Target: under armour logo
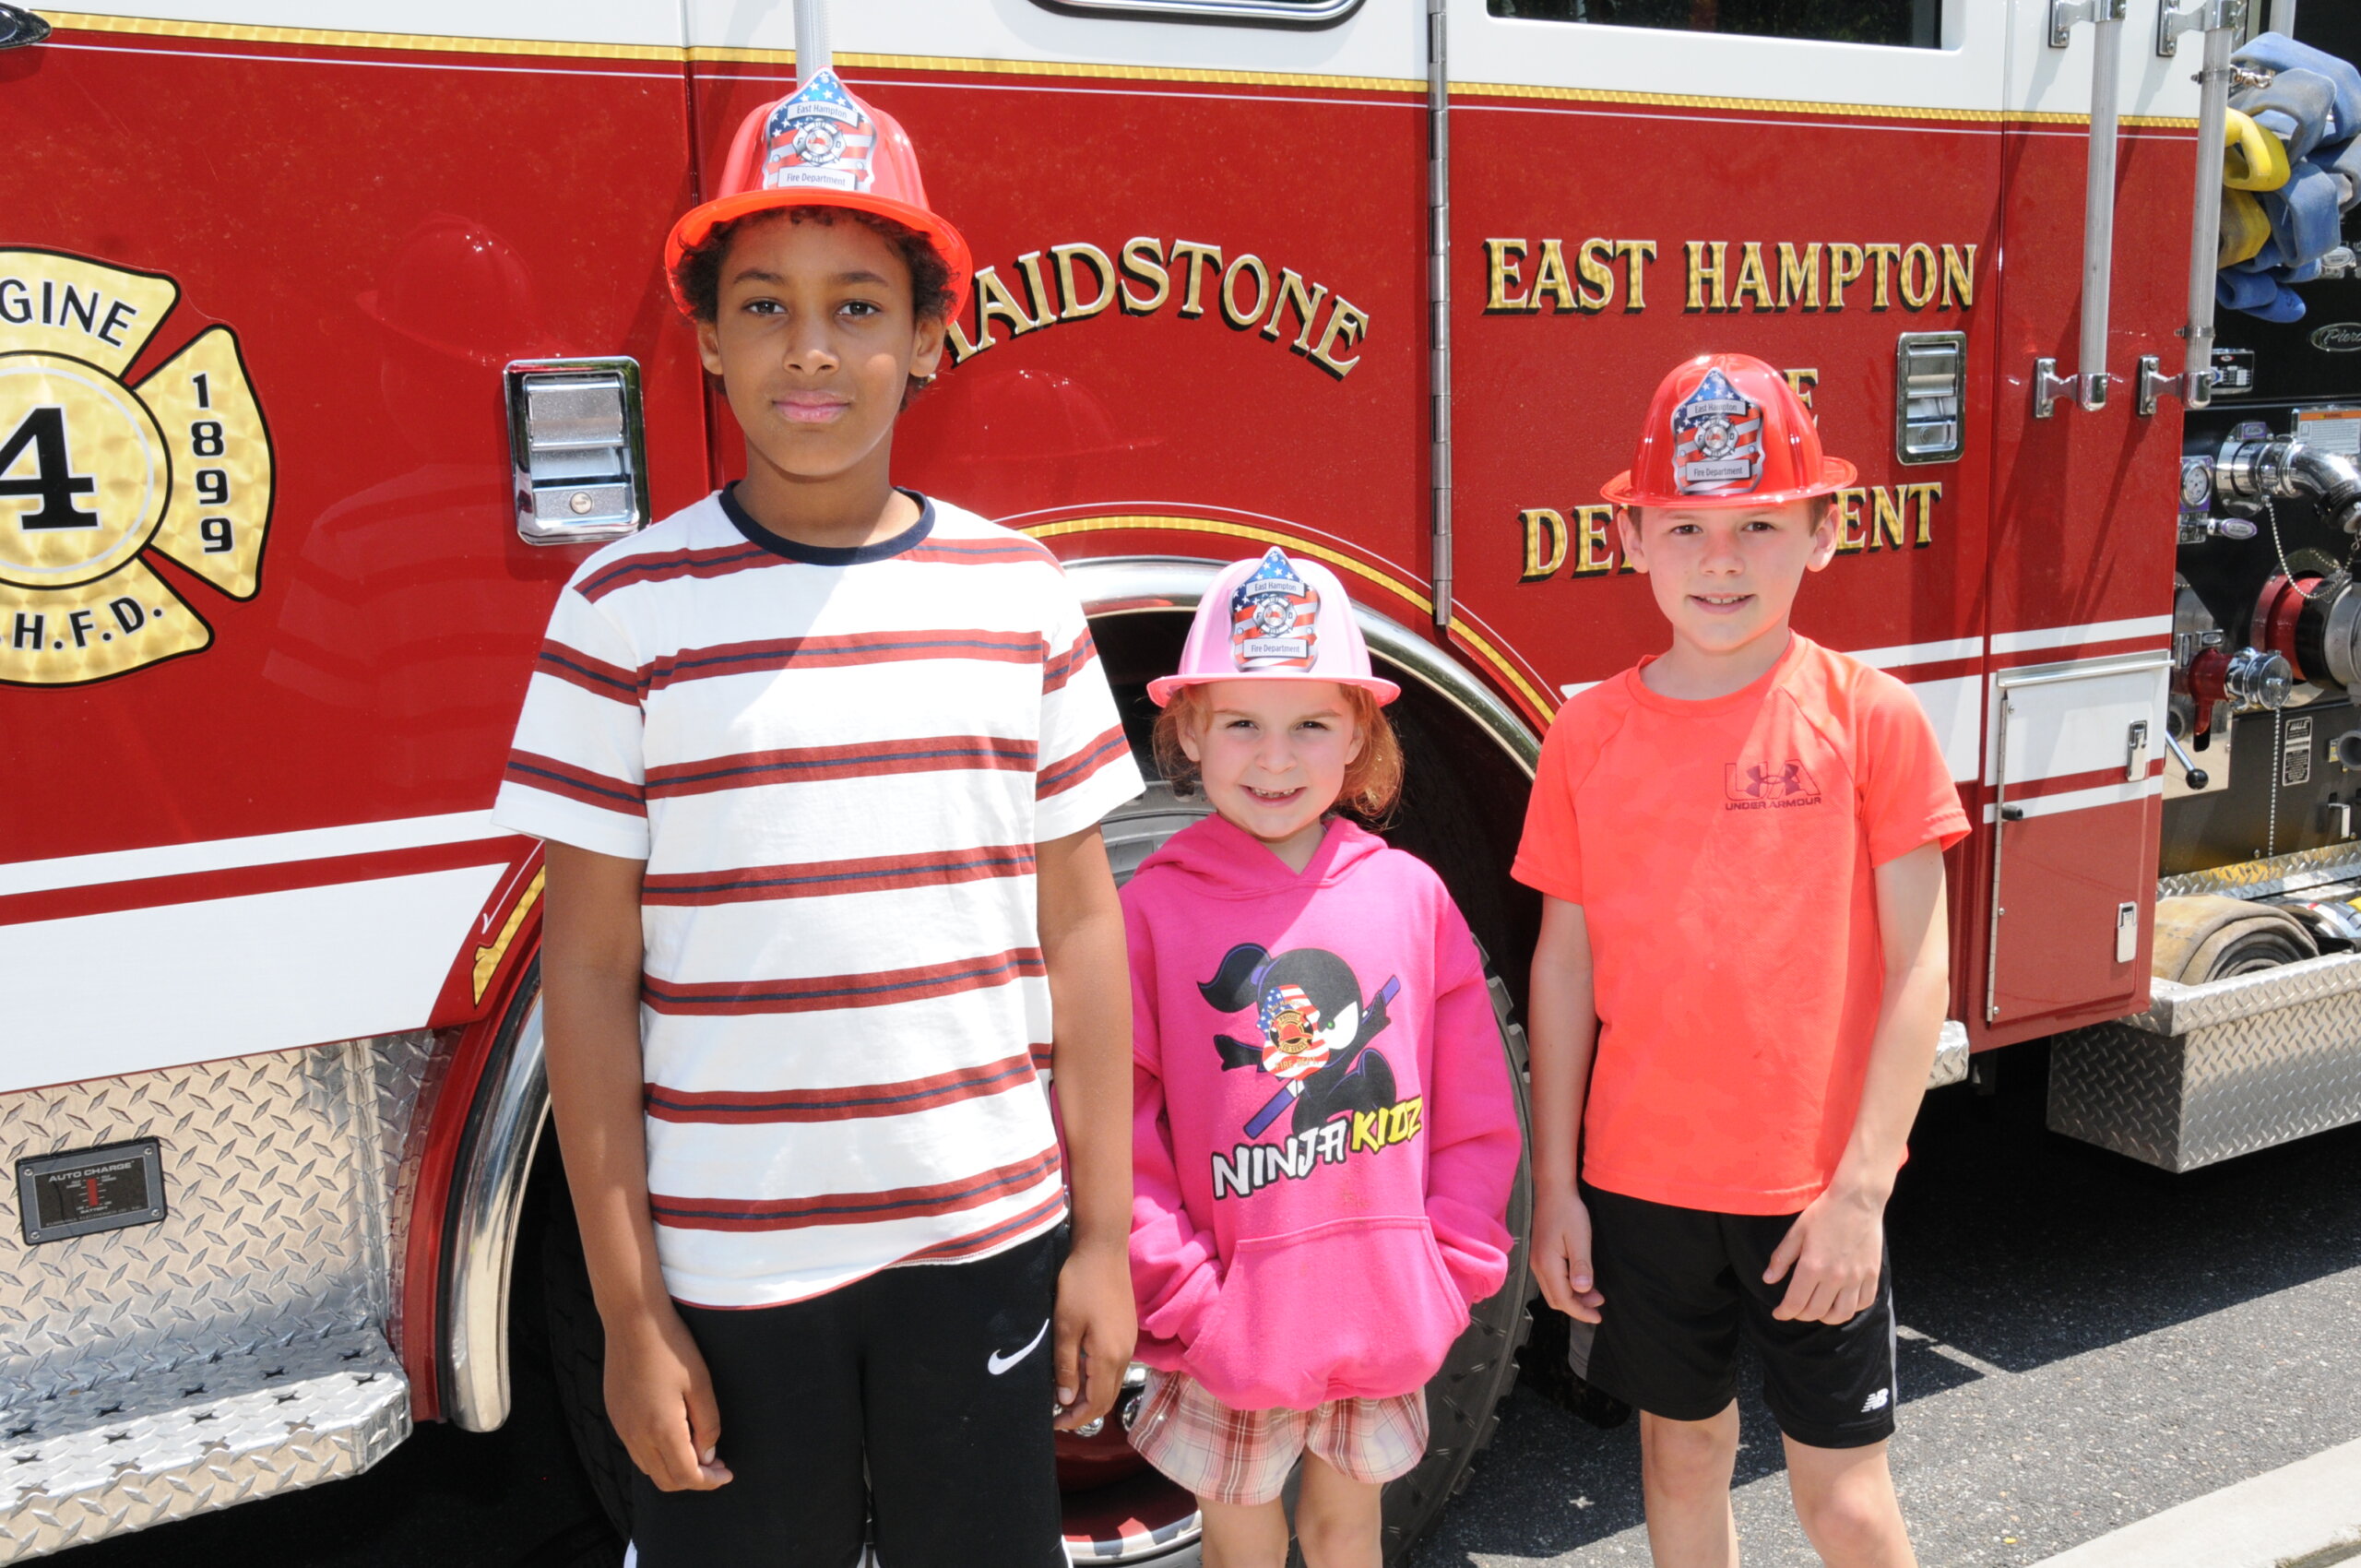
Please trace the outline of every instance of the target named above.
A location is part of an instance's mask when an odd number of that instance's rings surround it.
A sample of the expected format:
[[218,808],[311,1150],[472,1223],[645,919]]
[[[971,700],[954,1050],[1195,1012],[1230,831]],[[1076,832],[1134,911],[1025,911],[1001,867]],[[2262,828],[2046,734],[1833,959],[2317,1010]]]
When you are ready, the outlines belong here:
[[1805,803],[1819,798],[1819,786],[1799,760],[1790,759],[1781,763],[1730,764],[1726,766],[1726,793],[1733,802]]

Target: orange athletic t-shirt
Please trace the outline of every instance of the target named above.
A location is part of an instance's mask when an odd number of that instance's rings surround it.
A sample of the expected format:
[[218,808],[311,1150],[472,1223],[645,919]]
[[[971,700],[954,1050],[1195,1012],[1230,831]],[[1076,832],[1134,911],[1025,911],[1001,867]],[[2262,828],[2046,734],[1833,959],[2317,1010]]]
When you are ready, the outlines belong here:
[[1544,745],[1513,876],[1547,895],[1584,907],[1600,1030],[1584,1122],[1584,1176],[1601,1189],[1662,1204],[1728,1213],[1775,1215],[1800,1211],[1829,1184],[1851,1134],[1880,1004],[1884,972],[1872,869],[1930,842],[1955,843],[1969,826],[1930,722],[1904,685],[1891,676],[1795,635],[1776,667],[1743,690],[1708,701],[1672,700],[1647,690],[1636,667],[1572,698],[1556,718]]

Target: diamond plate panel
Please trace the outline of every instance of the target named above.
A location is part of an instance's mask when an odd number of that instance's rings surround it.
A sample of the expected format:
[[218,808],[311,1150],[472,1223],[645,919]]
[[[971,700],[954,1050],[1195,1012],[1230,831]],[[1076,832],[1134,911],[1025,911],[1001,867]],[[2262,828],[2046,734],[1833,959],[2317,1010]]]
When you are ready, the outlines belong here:
[[2300,961],[2198,985],[2187,985],[2163,980],[2153,981],[2150,1011],[2124,1021],[2160,1034],[2184,1034],[2270,1013],[2302,1006],[2361,990],[2361,955],[2347,953]]
[[125,1531],[355,1473],[383,1458],[409,1431],[408,1387],[394,1358],[374,1331],[324,1337],[259,1356],[227,1356],[131,1384],[116,1383],[1,1414],[7,1440],[0,1448],[0,1564],[29,1559]]
[[2047,1118],[2049,1128],[2174,1171],[2183,1171],[2361,1120],[2361,957],[2338,956],[2198,986],[2155,981],[2156,1004],[2148,1014],[2058,1036],[2052,1046]]
[[2346,842],[2162,877],[2157,882],[2157,897],[2212,894],[2253,900],[2361,878],[2361,855],[2354,845]]
[[379,1327],[387,1316],[389,1208],[421,1081],[434,1058],[438,1037],[422,1031],[0,1096],[0,1162],[138,1136],[160,1140],[169,1214],[165,1221],[28,1248],[13,1220],[0,1231],[0,1409],[121,1380],[165,1375],[186,1364]]

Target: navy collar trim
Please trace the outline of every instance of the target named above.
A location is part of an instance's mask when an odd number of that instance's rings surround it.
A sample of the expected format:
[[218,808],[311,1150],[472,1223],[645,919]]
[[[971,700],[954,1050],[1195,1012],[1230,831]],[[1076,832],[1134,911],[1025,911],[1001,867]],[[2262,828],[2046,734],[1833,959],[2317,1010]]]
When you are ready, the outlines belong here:
[[896,488],[919,506],[919,517],[911,527],[885,540],[857,547],[825,547],[805,544],[782,536],[756,522],[736,499],[734,482],[717,493],[719,505],[730,522],[748,541],[772,553],[799,563],[829,567],[842,567],[889,560],[916,547],[930,536],[936,522],[935,509],[930,498],[914,491]]

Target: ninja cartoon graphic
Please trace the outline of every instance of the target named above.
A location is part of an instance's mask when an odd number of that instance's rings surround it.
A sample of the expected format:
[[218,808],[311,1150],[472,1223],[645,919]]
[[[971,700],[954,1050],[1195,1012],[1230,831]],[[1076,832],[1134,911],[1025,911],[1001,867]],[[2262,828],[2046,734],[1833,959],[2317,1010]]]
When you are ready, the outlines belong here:
[[1254,1005],[1262,1039],[1259,1044],[1221,1034],[1214,1038],[1224,1069],[1253,1068],[1281,1080],[1281,1088],[1244,1126],[1248,1137],[1259,1136],[1293,1101],[1293,1132],[1302,1133],[1346,1111],[1373,1111],[1394,1103],[1396,1085],[1391,1066],[1369,1043],[1389,1026],[1388,1004],[1400,990],[1399,978],[1392,978],[1364,1004],[1357,977],[1342,957],[1323,949],[1304,948],[1274,954],[1255,944],[1240,944],[1226,953],[1214,978],[1197,986],[1206,1004],[1226,1014]]

